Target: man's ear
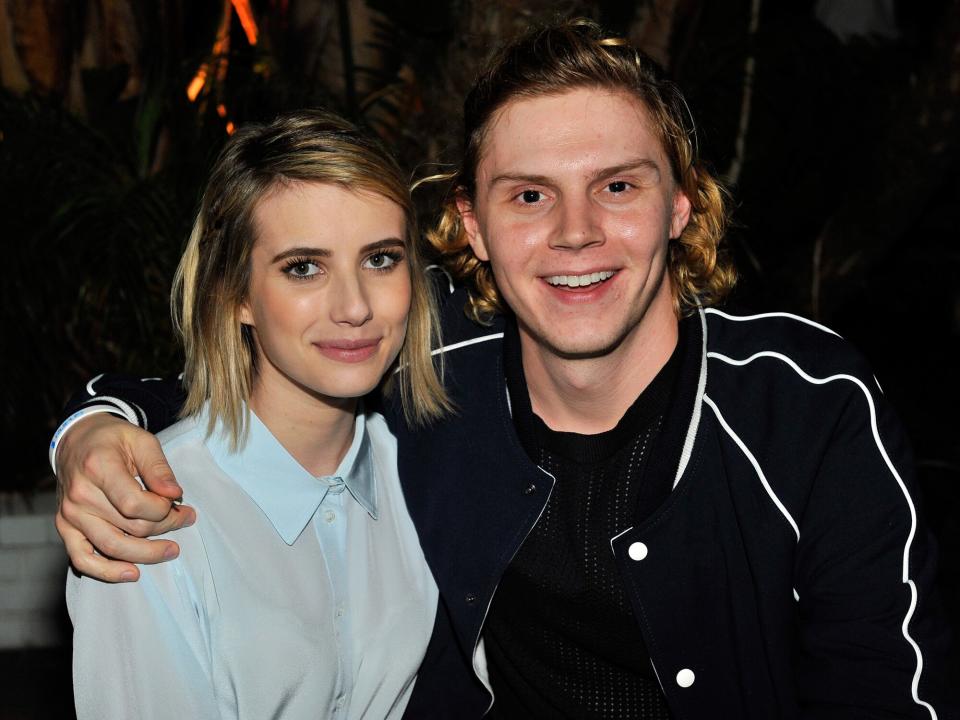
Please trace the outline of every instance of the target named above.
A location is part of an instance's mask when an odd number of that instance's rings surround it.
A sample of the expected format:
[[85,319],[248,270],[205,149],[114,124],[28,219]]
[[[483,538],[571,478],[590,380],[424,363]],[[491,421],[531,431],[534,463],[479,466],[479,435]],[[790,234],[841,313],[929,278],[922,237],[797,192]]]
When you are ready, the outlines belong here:
[[679,238],[690,220],[691,210],[691,202],[685,193],[681,190],[677,189],[674,195],[669,237],[673,240]]
[[489,258],[484,239],[474,209],[473,203],[463,193],[458,193],[456,199],[456,204],[467,239],[476,256],[482,261],[487,262]]

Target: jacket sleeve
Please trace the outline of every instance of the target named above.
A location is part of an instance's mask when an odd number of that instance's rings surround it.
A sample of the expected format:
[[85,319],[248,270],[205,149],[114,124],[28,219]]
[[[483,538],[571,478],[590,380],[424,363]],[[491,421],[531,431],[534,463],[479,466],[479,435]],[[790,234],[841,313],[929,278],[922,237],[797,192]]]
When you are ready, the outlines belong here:
[[204,614],[196,609],[177,559],[161,565],[141,566],[142,576],[138,583],[107,584],[69,572],[67,583],[67,607],[74,626],[73,672],[75,701],[78,720],[145,720],[194,717],[215,719],[221,717],[212,680],[202,625]]
[[66,405],[61,422],[82,409],[97,406],[110,407],[112,412],[131,421],[136,420],[139,426],[156,433],[174,423],[185,400],[185,391],[179,378],[140,378],[117,374],[103,374],[94,378],[75,392]]
[[796,573],[800,620],[800,658],[797,677],[799,700],[807,718],[957,718],[956,685],[950,658],[952,639],[935,589],[935,543],[923,523],[917,497],[912,457],[902,428],[873,381],[858,381],[847,375],[849,397],[833,430],[802,516]]

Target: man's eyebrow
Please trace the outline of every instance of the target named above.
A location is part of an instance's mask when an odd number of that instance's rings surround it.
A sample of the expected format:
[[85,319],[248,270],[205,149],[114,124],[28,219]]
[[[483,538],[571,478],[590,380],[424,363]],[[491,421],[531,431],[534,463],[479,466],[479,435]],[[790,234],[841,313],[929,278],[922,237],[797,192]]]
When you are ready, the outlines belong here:
[[[597,169],[590,176],[590,181],[626,172],[644,169],[654,171],[659,182],[661,174],[660,167],[654,160],[647,158],[636,158],[616,165]],[[545,175],[507,172],[499,174],[491,179],[489,184],[491,187],[501,183],[510,183],[551,184],[552,179]]]
[[490,180],[489,185],[492,186],[503,183],[508,183],[513,182],[518,183],[541,184],[549,184],[550,180],[547,176],[530,174],[508,172],[497,175]]
[[[325,248],[302,246],[286,249],[272,258],[271,263],[276,263],[292,257],[330,257],[334,254],[332,250]],[[391,237],[369,243],[361,247],[359,251],[361,254],[383,248],[401,246],[405,246],[405,242],[402,238]]]
[[599,169],[591,175],[591,180],[596,180],[602,178],[638,170],[650,170],[655,173],[657,182],[659,182],[661,175],[660,167],[654,160],[647,158],[635,158],[624,163],[604,168]]

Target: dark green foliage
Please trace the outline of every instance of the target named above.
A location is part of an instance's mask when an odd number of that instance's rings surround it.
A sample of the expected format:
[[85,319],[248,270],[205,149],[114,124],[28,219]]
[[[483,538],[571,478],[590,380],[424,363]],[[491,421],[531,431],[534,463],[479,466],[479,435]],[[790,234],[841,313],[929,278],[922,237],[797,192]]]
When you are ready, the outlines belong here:
[[106,136],[46,100],[0,96],[0,192],[5,209],[0,218],[0,232],[6,257],[2,265],[3,352],[0,368],[8,389],[2,405],[4,454],[15,462],[2,481],[6,488],[24,487],[37,479],[46,440],[68,393],[97,368],[117,367],[140,372],[168,372],[177,366],[167,307],[169,281],[189,219],[193,192],[182,193],[172,172],[143,176],[134,141]]
[[[549,19],[558,12],[587,15],[631,35],[654,6],[644,0],[632,3],[529,0],[523,3],[366,0],[367,15],[359,3],[254,2],[261,32],[259,44],[250,47],[234,17],[226,78],[191,104],[183,91],[201,63],[208,62],[219,20],[216,5],[175,2],[131,3],[141,39],[141,89],[133,99],[118,100],[131,69],[121,65],[84,73],[85,117],[78,120],[49,98],[0,96],[0,179],[4,333],[1,371],[10,388],[2,406],[4,447],[15,466],[0,479],[2,489],[28,488],[46,473],[42,452],[67,394],[104,369],[163,375],[180,369],[166,309],[169,282],[189,227],[206,169],[226,137],[225,124],[270,118],[282,110],[322,106],[348,115],[376,131],[417,177],[433,173],[458,159],[460,104],[478,66],[497,44],[527,23]],[[960,323],[956,240],[958,69],[945,61],[960,37],[958,2],[942,0],[921,10],[901,2],[898,37],[839,39],[815,19],[812,2],[789,5],[763,2],[757,33],[748,32],[752,0],[729,3],[657,3],[672,15],[666,42],[667,71],[684,87],[698,122],[700,148],[721,176],[732,164],[741,114],[746,59],[753,56],[756,69],[730,243],[744,279],[735,300],[747,308],[782,309],[816,316],[856,341],[872,360],[886,389],[903,412],[922,460],[957,469],[956,423],[939,411],[960,401],[955,371]],[[442,187],[417,192],[422,220],[433,220]],[[310,7],[317,17],[313,23],[296,23],[294,8]],[[918,378],[910,374],[918,355],[929,359]],[[868,328],[864,313],[886,320]],[[819,276],[812,260],[822,243]],[[340,42],[353,42],[353,53],[341,52]],[[73,31],[85,26],[71,14]]]

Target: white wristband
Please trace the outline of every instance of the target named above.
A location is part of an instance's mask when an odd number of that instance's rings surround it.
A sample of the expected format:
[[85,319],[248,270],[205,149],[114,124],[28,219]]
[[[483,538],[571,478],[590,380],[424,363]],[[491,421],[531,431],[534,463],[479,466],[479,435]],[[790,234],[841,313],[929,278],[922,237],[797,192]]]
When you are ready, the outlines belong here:
[[106,412],[121,415],[131,423],[138,424],[136,414],[131,409],[129,413],[117,406],[104,404],[84,407],[70,415],[56,430],[49,445],[49,461],[54,474],[56,476],[56,452],[60,442],[67,431],[78,422],[88,416]]

